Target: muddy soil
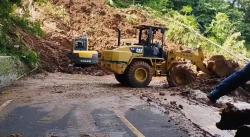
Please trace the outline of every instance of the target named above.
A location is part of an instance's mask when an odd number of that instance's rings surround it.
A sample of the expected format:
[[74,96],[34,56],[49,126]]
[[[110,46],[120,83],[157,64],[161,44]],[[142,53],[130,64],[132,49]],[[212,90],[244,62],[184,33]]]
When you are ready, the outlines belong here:
[[[149,13],[142,9],[133,7],[126,9],[120,9],[109,6],[106,0],[51,0],[50,2],[56,6],[61,6],[61,10],[65,10],[65,14],[55,11],[58,16],[49,14],[48,12],[52,12],[54,7],[47,8],[47,12],[42,5],[32,4],[33,6],[31,13],[31,19],[40,21],[43,25],[43,28],[47,35],[43,38],[38,38],[31,35],[21,29],[17,28],[16,33],[21,35],[23,40],[27,45],[38,53],[41,58],[41,69],[50,72],[58,72],[82,74],[99,75],[97,76],[108,74],[108,73],[98,66],[87,67],[83,68],[79,67],[73,67],[72,64],[66,55],[72,50],[72,42],[75,38],[80,36],[84,33],[88,33],[89,43],[89,50],[96,50],[100,52],[106,49],[112,49],[117,47],[117,34],[116,29],[119,28],[122,32],[122,39],[134,39],[137,37],[137,33],[133,26],[144,24],[153,25],[159,25],[158,21],[151,17]],[[217,76],[224,77],[233,72],[237,64],[225,60],[225,58],[219,56],[219,58],[215,57],[209,60],[209,66],[212,72],[214,72]],[[168,41],[168,49],[181,49],[180,46]]]
[[[51,3],[57,6],[62,6],[66,11],[65,15],[60,15],[57,17],[50,15],[45,11],[41,10],[44,8],[36,5],[32,8],[32,19],[40,21],[44,25],[43,27],[47,35],[43,38],[37,38],[32,36],[26,32],[18,29],[16,33],[21,33],[24,42],[39,54],[41,58],[42,69],[51,72],[79,73],[89,72],[85,69],[76,69],[69,66],[70,62],[66,55],[71,51],[73,42],[72,42],[75,38],[80,36],[84,33],[88,33],[89,43],[89,50],[96,50],[100,52],[105,49],[112,49],[117,47],[117,34],[116,29],[119,28],[122,32],[122,39],[131,38],[135,38],[137,33],[133,26],[141,24],[147,24],[154,25],[159,23],[150,17],[148,13],[141,9],[119,9],[111,7],[108,5],[106,0],[51,0]],[[95,67],[95,70],[102,71],[99,67]],[[65,16],[65,18],[60,18],[60,16]],[[66,17],[69,18],[66,22]]]

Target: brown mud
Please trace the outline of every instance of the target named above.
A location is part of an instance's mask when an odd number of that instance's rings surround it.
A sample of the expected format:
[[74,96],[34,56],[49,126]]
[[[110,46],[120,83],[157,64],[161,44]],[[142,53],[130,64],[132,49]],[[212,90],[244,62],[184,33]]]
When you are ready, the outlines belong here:
[[[105,0],[52,0],[52,3],[57,6],[62,6],[65,8],[69,21],[65,23],[64,19],[57,18],[47,14],[41,12],[39,8],[33,8],[36,10],[33,12],[41,16],[37,19],[44,18],[40,21],[45,24],[44,29],[46,32],[46,36],[43,38],[37,38],[27,33],[22,30],[17,30],[18,33],[21,33],[23,41],[39,54],[41,58],[41,69],[50,72],[80,73],[90,74],[86,69],[75,69],[70,66],[71,63],[66,54],[72,51],[72,43],[75,38],[80,36],[84,33],[88,33],[89,43],[89,50],[96,50],[100,52],[105,49],[112,49],[117,47],[117,34],[116,29],[118,28],[122,30],[122,39],[131,38],[135,38],[137,33],[133,27],[133,26],[141,24],[149,24],[153,25],[158,23],[156,21],[149,17],[148,13],[140,9],[136,9],[130,8],[131,9],[121,10],[108,6],[107,1]],[[102,71],[102,69],[98,67],[92,67],[91,69],[94,71]],[[47,26],[52,26],[56,28],[53,30]],[[44,14],[46,15],[41,15],[39,14]]]

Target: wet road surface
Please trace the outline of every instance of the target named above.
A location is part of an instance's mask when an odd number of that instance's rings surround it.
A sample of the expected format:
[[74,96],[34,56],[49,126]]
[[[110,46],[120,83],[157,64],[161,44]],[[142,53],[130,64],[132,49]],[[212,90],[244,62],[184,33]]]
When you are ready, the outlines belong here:
[[[13,100],[10,104],[3,109],[0,107],[0,136],[6,136],[12,134],[21,134],[27,137],[45,137],[49,136],[68,137],[68,136],[75,137],[132,137],[136,136],[143,137],[185,137],[189,136],[196,137],[212,137],[208,133],[195,125],[188,119],[177,109],[167,110],[167,115],[165,110],[159,109],[157,105],[152,106],[144,99],[140,96],[145,93],[154,93],[159,95],[158,90],[166,90],[161,88],[162,82],[157,80],[152,81],[150,87],[139,89],[124,87],[117,82],[112,75],[108,76],[99,77],[76,74],[51,73],[49,74],[38,74],[19,81],[2,91],[0,97],[0,105],[9,100]],[[164,101],[170,101],[171,98],[176,99],[172,96],[167,96],[167,91]],[[190,106],[188,103],[182,105],[184,110]],[[182,99],[178,99],[176,102],[180,103]],[[171,109],[173,106],[169,104]],[[211,126],[215,126],[212,122]]]
[[[57,108],[49,109],[48,110],[47,105],[52,105],[47,103],[37,104],[14,108],[12,110],[11,107],[16,106],[12,103],[7,109],[5,109],[0,118],[0,134],[5,136],[16,133],[24,135],[26,137],[40,137],[49,136],[70,137],[92,136],[126,137],[136,137],[136,134],[132,132],[128,126],[120,119],[116,112],[111,109],[105,108],[89,108],[95,104],[88,104],[85,106],[83,106],[87,104],[82,104],[72,105],[67,111],[63,111]],[[136,106],[131,108],[125,112],[125,116],[130,123],[139,131],[146,137],[184,137],[188,136],[187,133],[179,129],[167,116],[152,106],[145,105]],[[88,108],[86,112],[84,108]],[[64,113],[62,115],[56,113]]]

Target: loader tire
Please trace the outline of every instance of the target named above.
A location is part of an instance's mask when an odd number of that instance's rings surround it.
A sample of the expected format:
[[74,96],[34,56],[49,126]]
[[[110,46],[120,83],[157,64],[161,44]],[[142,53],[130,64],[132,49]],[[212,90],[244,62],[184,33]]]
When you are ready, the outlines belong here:
[[178,64],[176,65],[171,68],[168,76],[167,79],[169,86],[174,87],[174,86],[185,85],[191,84],[195,79],[196,78],[196,74],[194,73],[192,69],[191,69],[185,64]]
[[128,79],[128,82],[129,86],[136,88],[142,88],[148,86],[152,79],[153,73],[152,67],[147,63],[143,61],[138,61],[133,63],[129,66],[129,67],[126,74]]
[[125,74],[114,74],[116,79],[120,84],[124,85],[128,85],[127,80],[127,78]]

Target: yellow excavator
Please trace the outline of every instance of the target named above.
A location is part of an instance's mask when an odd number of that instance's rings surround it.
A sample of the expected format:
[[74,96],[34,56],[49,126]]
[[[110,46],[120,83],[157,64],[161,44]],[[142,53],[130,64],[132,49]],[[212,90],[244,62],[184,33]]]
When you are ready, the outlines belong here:
[[68,56],[72,62],[76,65],[94,65],[98,64],[99,59],[98,57],[98,53],[97,51],[89,50],[88,47],[88,39],[87,34],[84,34],[82,37],[76,38],[73,42],[72,52],[68,54]]
[[139,30],[139,37],[138,42],[134,43],[121,43],[121,32],[122,31],[118,30],[118,48],[111,50],[106,50],[102,52],[101,63],[102,67],[108,70],[113,72],[117,81],[124,85],[132,87],[144,87],[148,86],[153,76],[166,76],[169,84],[171,86],[183,85],[191,83],[195,78],[195,76],[192,70],[188,68],[185,62],[181,62],[180,59],[185,59],[191,61],[197,68],[197,70],[202,71],[210,75],[210,73],[206,66],[204,62],[204,56],[201,49],[199,47],[197,53],[171,50],[168,50],[165,41],[165,34],[167,30],[166,28],[160,26],[156,26],[141,25],[134,28]]

